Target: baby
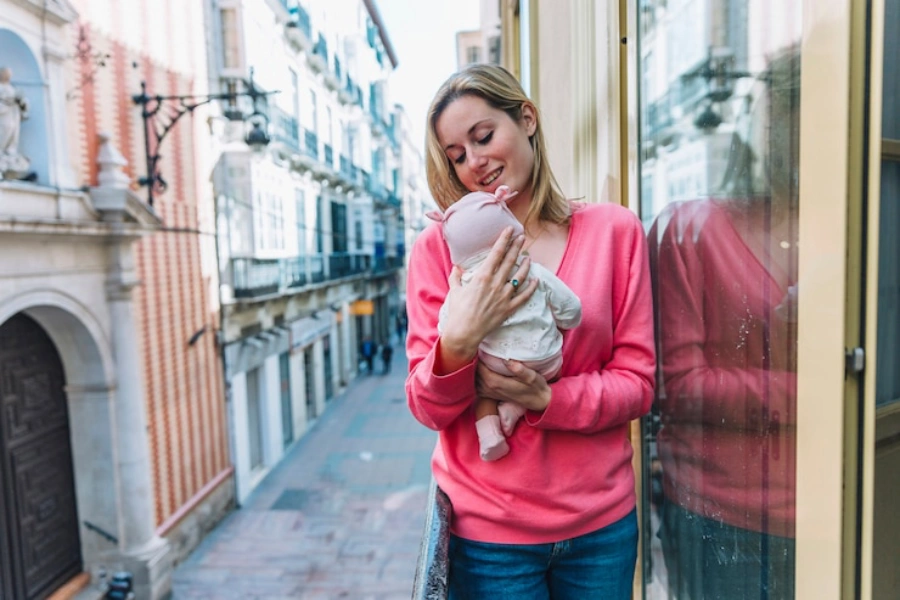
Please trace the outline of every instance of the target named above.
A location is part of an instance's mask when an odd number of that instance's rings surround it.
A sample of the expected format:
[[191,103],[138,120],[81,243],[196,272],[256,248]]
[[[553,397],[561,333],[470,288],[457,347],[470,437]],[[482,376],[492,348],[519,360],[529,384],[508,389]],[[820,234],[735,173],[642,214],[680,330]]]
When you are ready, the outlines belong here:
[[[563,282],[547,269],[532,261],[528,278],[538,279],[539,285],[530,300],[487,336],[479,346],[479,359],[494,372],[512,376],[504,360],[516,360],[539,373],[549,382],[558,375],[562,364],[562,329],[571,329],[578,326],[581,320],[581,304],[579,298]],[[462,284],[466,285],[484,261],[493,245],[506,227],[512,226],[514,236],[522,234],[524,229],[505,203],[518,193],[511,192],[507,186],[500,186],[494,195],[484,192],[471,192],[449,207],[444,213],[430,212],[429,217],[442,223],[442,231],[454,264],[462,269]],[[476,428],[479,440],[481,458],[486,461],[498,460],[510,451],[505,437],[512,433],[518,420],[526,410],[519,405],[509,402],[498,403],[489,399],[477,399],[475,406]],[[438,328],[440,332],[447,317],[448,306],[446,300],[440,310]]]

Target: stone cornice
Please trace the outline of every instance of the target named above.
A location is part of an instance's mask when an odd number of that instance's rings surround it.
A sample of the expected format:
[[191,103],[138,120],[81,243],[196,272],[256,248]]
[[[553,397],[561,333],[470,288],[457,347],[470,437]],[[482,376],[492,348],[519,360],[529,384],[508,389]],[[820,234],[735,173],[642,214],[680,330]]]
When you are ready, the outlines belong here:
[[0,234],[51,236],[55,238],[112,237],[136,238],[158,230],[162,224],[155,212],[139,197],[129,189],[107,188],[91,188],[89,193],[80,190],[60,189],[14,181],[0,181]]
[[131,237],[136,238],[151,231],[134,224],[126,224],[125,228],[112,223],[56,220],[44,219],[19,219],[0,215],[0,236],[7,235],[37,236],[52,237],[58,240],[91,237],[98,238],[123,237]]
[[161,226],[162,222],[155,212],[133,192],[128,189],[101,187],[91,187],[90,192],[91,201],[94,207],[101,215],[102,220],[110,222],[136,223],[144,228],[155,229]]
[[76,20],[78,16],[77,12],[68,0],[10,0],[15,4],[19,5],[39,17],[45,17],[51,22],[57,25],[64,25]]

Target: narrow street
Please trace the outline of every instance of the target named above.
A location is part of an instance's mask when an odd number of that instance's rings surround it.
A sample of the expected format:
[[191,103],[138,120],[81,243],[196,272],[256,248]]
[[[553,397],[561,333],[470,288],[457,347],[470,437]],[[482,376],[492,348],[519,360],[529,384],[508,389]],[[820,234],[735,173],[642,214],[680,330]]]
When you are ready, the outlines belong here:
[[240,509],[228,516],[175,571],[173,593],[175,600],[222,599],[294,599],[317,600],[344,598],[356,600],[409,599],[423,525],[430,471],[429,461],[436,435],[415,421],[406,407],[403,388],[407,365],[401,346],[395,343],[392,373],[383,376],[377,360],[374,375],[362,375],[330,403],[326,411]]

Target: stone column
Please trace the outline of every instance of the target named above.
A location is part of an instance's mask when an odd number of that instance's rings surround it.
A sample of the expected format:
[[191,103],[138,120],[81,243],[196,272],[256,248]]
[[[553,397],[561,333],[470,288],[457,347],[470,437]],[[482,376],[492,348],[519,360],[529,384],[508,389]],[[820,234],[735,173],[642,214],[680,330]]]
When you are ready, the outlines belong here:
[[[79,517],[82,523],[87,522],[97,526],[105,532],[114,534],[118,531],[117,500],[114,465],[110,458],[113,454],[112,398],[116,392],[108,387],[76,385],[70,385],[65,386],[70,408],[69,416],[70,428],[73,441],[72,450],[74,469],[77,475],[91,473],[90,477],[76,476],[75,481]],[[91,571],[102,563],[99,557],[108,553],[114,545],[110,540],[96,533],[82,529],[82,549],[86,570]],[[97,493],[97,490],[109,490],[111,493]]]
[[[119,497],[120,549],[130,554],[155,541],[155,524],[146,414],[143,377],[137,346],[136,326],[132,308],[132,289],[135,281],[128,281],[124,273],[115,268],[107,283],[107,296],[112,324],[112,344],[116,367],[116,386],[113,421],[113,435]],[[111,251],[114,258],[130,260],[130,244],[114,246]]]
[[153,487],[147,426],[144,372],[138,347],[137,325],[133,309],[133,289],[138,283],[133,261],[133,242],[160,222],[127,188],[129,181],[120,168],[126,164],[121,154],[111,145],[109,135],[100,135],[101,146],[98,155],[100,186],[92,190],[92,201],[109,227],[106,293],[111,325],[111,345],[115,368],[115,385],[111,415],[113,469],[116,492],[119,550],[126,570],[133,574],[137,598],[165,598],[171,586],[171,561],[168,556],[168,543],[156,534]]

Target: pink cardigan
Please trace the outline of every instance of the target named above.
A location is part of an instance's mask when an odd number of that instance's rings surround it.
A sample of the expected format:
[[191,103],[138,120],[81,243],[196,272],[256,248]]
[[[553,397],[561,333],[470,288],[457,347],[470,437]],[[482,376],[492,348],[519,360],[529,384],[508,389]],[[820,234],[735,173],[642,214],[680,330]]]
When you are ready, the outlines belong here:
[[408,276],[407,307],[410,327],[406,346],[411,367],[406,386],[409,409],[422,424],[440,432],[432,461],[434,477],[453,503],[452,533],[471,540],[523,544],[548,543],[579,536],[609,525],[627,515],[636,504],[628,423],[648,412],[652,401],[655,365],[651,290],[645,237],[639,220],[629,211],[614,204],[574,205],[566,250],[557,274],[580,297],[583,307],[582,325],[564,334],[563,365],[560,378],[551,385],[552,401],[544,413],[529,413],[509,439],[510,454],[495,463],[480,460],[473,412],[475,361],[448,376],[433,374],[439,310],[447,292],[451,261],[437,223],[423,232],[412,249]]

